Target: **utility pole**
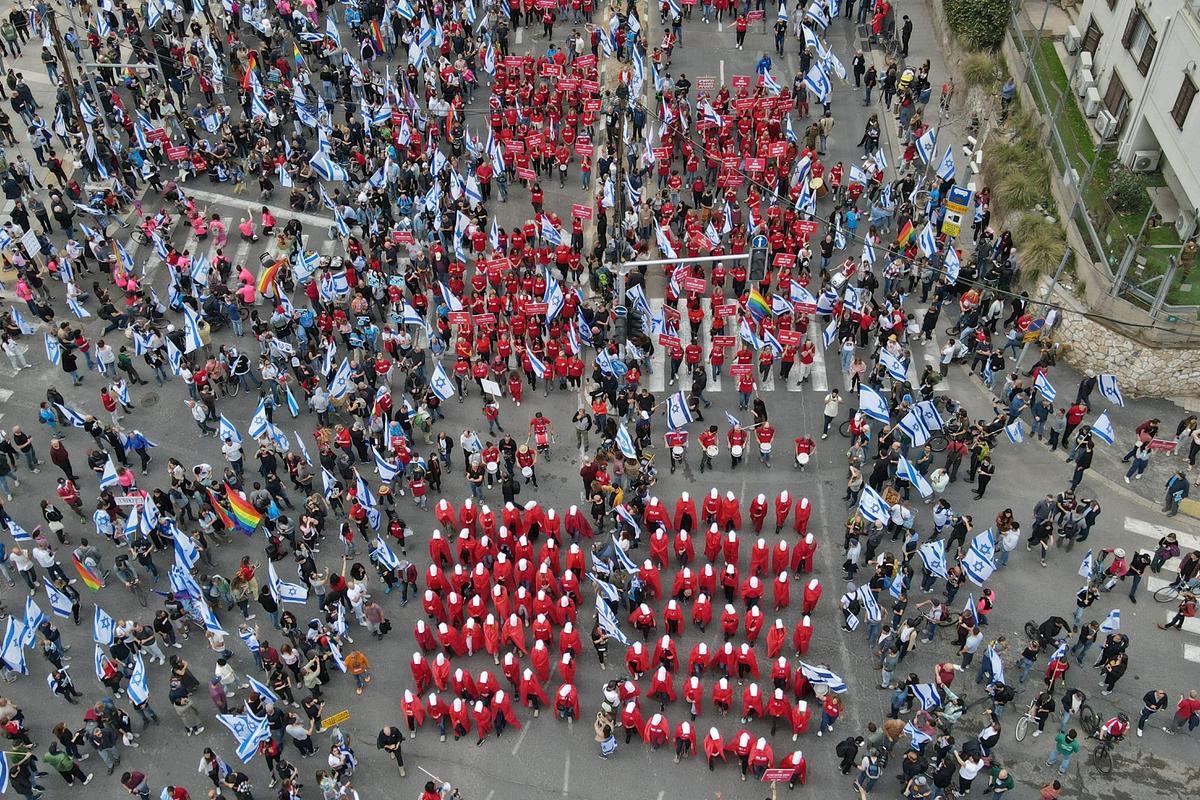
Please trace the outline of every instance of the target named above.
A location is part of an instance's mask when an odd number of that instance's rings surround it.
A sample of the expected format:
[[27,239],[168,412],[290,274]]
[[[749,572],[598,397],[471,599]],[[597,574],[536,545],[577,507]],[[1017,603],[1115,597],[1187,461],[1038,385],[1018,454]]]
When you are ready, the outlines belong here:
[[79,122],[81,133],[83,124],[83,119],[75,89],[77,85],[71,69],[71,61],[67,56],[57,22],[57,12],[50,8],[47,14],[57,57],[67,81],[67,93],[71,102],[74,116]]

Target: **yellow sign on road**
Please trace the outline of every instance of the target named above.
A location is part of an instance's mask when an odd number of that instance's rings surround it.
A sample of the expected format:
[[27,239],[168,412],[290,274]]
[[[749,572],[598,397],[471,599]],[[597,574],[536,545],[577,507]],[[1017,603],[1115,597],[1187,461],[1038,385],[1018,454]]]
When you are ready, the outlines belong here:
[[350,718],[350,714],[349,710],[344,710],[321,720],[321,730],[326,730],[330,728],[341,724]]

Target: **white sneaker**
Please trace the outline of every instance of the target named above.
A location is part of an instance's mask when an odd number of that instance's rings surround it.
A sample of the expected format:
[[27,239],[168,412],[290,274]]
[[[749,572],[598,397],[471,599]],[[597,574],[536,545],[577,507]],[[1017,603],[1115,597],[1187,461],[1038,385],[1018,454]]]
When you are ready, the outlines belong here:
[[1033,737],[1035,738],[1041,735],[1042,731],[1036,729],[1033,733]]
[[1142,729],[1137,729],[1136,733],[1138,737],[1143,737],[1144,733]]

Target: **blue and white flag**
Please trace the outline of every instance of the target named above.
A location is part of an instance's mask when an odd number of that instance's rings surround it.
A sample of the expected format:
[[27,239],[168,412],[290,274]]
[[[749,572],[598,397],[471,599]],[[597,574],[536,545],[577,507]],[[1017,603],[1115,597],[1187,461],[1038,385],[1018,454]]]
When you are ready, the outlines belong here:
[[97,604],[94,609],[93,638],[95,643],[107,646],[111,646],[115,639],[115,620],[109,615]]
[[131,672],[127,689],[131,702],[136,706],[141,705],[149,700],[149,693],[145,665],[141,654],[135,654],[133,668]]
[[830,96],[832,88],[829,77],[820,64],[814,63],[804,77],[804,83],[813,94],[818,102],[825,103]]
[[293,436],[299,452],[307,465],[312,466],[313,462],[307,450],[307,448],[299,434],[300,433],[294,431]]
[[73,605],[71,598],[61,591],[46,577],[42,577],[42,584],[46,589],[46,595],[50,602],[50,609],[57,616],[66,619],[71,615],[71,608]]
[[982,586],[995,570],[995,544],[992,529],[987,529],[974,537],[970,546],[961,561],[961,565],[968,578],[978,586]]
[[978,626],[980,621],[977,607],[973,593],[970,593],[964,605],[963,611],[970,614],[974,626]]
[[34,643],[37,630],[46,618],[34,599],[31,596],[26,598],[24,613],[24,624],[25,630],[22,642],[22,647],[29,647]]
[[396,475],[401,471],[399,467],[388,462],[386,458],[379,452],[377,448],[371,447],[374,458],[376,471],[382,482],[389,483],[394,480]]
[[1092,549],[1089,549],[1081,561],[1077,574],[1089,581],[1093,579],[1094,575],[1095,567],[1094,553]]
[[620,592],[613,584],[601,579],[593,572],[589,572],[588,576],[596,586],[599,596],[610,602],[619,602],[620,596]]
[[19,542],[31,541],[32,537],[22,526],[13,519],[8,519],[7,526],[13,539]]
[[881,393],[867,385],[860,385],[859,411],[869,417],[886,424],[890,421],[890,414],[886,400]]
[[992,673],[991,684],[1000,683],[1004,683],[1004,672],[1002,659],[993,646],[989,646],[985,654],[989,661]]
[[882,611],[873,592],[868,584],[864,583],[857,588],[856,593],[866,612],[868,622],[875,623],[882,621]]
[[201,334],[200,321],[199,314],[189,304],[183,303],[185,343],[184,353],[190,353],[204,346]]
[[329,393],[332,398],[338,399],[345,396],[349,390],[351,379],[351,370],[348,358],[343,359],[329,385]]
[[614,615],[607,602],[600,602],[598,596],[596,605],[598,622],[601,628],[611,637],[615,639],[623,645],[627,646],[631,643],[626,635],[622,632]]
[[62,404],[54,404],[62,413],[73,427],[82,429],[86,423],[84,416],[73,409]]
[[805,677],[812,683],[823,684],[836,693],[840,694],[847,692],[847,684],[836,674],[824,667],[814,666],[800,660],[799,665]]
[[893,380],[901,382],[907,380],[907,364],[885,348],[880,350],[878,359],[880,364],[884,366],[889,375]]
[[1115,444],[1115,430],[1106,410],[1092,423],[1092,432],[1096,437],[1110,445]]
[[920,415],[927,429],[930,431],[943,429],[944,423],[936,406],[932,401],[924,401],[917,403],[914,407],[915,411]]
[[331,160],[326,152],[320,150],[311,157],[309,163],[323,181],[329,182],[336,181],[346,181],[349,177],[347,170],[339,164]]
[[339,647],[331,638],[328,643],[330,649],[330,653],[333,658],[334,662],[338,669],[344,673],[348,671]]
[[1024,438],[1022,424],[1019,419],[1014,419],[1012,423],[1006,425],[1004,429],[1007,437],[1011,443],[1017,444],[1023,442]]
[[918,244],[920,252],[927,258],[931,257],[938,251],[936,234],[931,222],[928,220],[918,236]]
[[930,683],[914,684],[910,687],[912,692],[916,698],[921,704],[921,709],[927,711],[942,706],[940,694],[935,684]]
[[44,342],[47,359],[55,365],[59,365],[61,361],[61,346],[58,339],[48,333],[44,333]]
[[436,363],[432,378],[430,382],[430,387],[434,393],[443,403],[456,394],[456,387],[441,363]]
[[914,407],[898,422],[898,427],[910,440],[913,446],[921,447],[930,439],[931,431],[923,418]]
[[868,485],[864,484],[860,496],[858,508],[861,514],[870,521],[885,524],[890,520],[890,508],[880,495]]
[[927,573],[943,579],[947,578],[947,568],[945,550],[945,542],[939,539],[922,544],[917,552]]
[[1125,407],[1125,402],[1118,387],[1117,376],[1110,374],[1101,374],[1097,376],[1097,386],[1101,394],[1106,398],[1120,407]]
[[281,702],[278,695],[266,685],[248,673],[246,677],[252,691],[257,693],[270,703],[277,705]]
[[103,683],[104,675],[104,668],[106,661],[106,656],[104,651],[98,643],[94,649],[94,668],[96,677],[99,682]]
[[943,255],[943,264],[946,280],[950,283],[956,283],[959,277],[961,267],[961,263],[959,255],[952,242],[947,242]]
[[823,346],[827,349],[836,338],[838,329],[837,319],[833,318],[823,330]]
[[188,569],[194,568],[201,555],[195,542],[172,523],[171,523],[174,550],[177,560],[185,564]]
[[1039,373],[1034,383],[1034,389],[1042,394],[1047,401],[1053,402],[1057,393],[1055,388],[1051,385],[1044,372]]
[[937,170],[937,176],[946,182],[954,179],[955,175],[955,165],[954,160],[953,145],[948,145],[943,158]]
[[1100,626],[1100,631],[1106,633],[1110,633],[1120,629],[1121,613],[1119,609],[1114,609],[1109,612],[1107,616]]
[[298,418],[300,411],[298,403],[294,396],[290,386],[285,386],[285,396],[286,402],[289,412],[293,418]]
[[936,143],[936,133],[934,128],[930,127],[916,142],[916,146],[917,152],[924,164],[928,164],[933,156]]
[[24,625],[14,617],[10,615],[3,642],[0,646],[0,658],[9,668],[22,674],[29,674],[25,659],[24,650],[22,644],[24,637]]
[[615,535],[613,535],[612,542],[615,560],[630,574],[635,574],[639,571],[637,565],[631,560],[626,552],[621,547]]
[[694,418],[688,406],[684,392],[680,391],[668,397],[666,403],[666,412],[668,429],[672,431],[680,430],[693,422]]
[[916,727],[911,720],[904,727],[903,732],[911,737],[911,745],[912,749],[918,749],[925,743],[932,741],[933,737]]
[[916,469],[914,465],[903,456],[901,456],[898,462],[897,475],[907,480],[915,487],[923,498],[927,498],[933,495],[933,490],[928,480]]
[[115,466],[110,455],[107,460],[99,480],[100,489],[107,488],[118,485],[119,480]]
[[269,588],[277,601],[298,604],[306,604],[308,596],[308,588],[304,585],[281,581],[275,571],[273,562],[268,562]]

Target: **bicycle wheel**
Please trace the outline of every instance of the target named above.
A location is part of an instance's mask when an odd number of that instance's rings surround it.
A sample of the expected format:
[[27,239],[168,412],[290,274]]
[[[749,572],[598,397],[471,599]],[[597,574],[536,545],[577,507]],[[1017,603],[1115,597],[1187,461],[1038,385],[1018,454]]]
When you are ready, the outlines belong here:
[[845,421],[839,426],[838,430],[841,435],[846,438],[850,437],[850,421]]
[[1153,593],[1153,597],[1156,602],[1163,603],[1168,603],[1176,601],[1179,595],[1179,588],[1174,584],[1170,584],[1157,590]]
[[131,236],[134,241],[139,244],[149,244],[150,239],[142,229],[137,228],[132,232]]
[[1014,734],[1016,741],[1021,742],[1026,738],[1030,722],[1030,717],[1027,715],[1020,718],[1017,722],[1014,728]]
[[240,381],[235,378],[230,378],[227,385],[227,392],[229,397],[236,397],[240,390]]
[[1113,760],[1110,746],[1102,744],[1093,751],[1093,763],[1097,771],[1103,775],[1108,775],[1112,773],[1113,769]]
[[1027,636],[1031,639],[1040,639],[1040,634],[1038,628],[1032,620],[1025,623],[1024,630]]
[[933,452],[941,452],[945,450],[949,442],[949,438],[942,434],[932,434],[927,443]]
[[1101,721],[1099,716],[1089,705],[1085,704],[1081,707],[1079,715],[1081,724],[1086,734],[1092,737],[1099,730]]

